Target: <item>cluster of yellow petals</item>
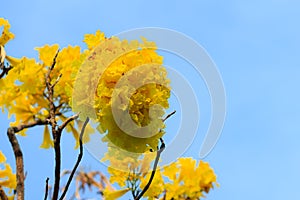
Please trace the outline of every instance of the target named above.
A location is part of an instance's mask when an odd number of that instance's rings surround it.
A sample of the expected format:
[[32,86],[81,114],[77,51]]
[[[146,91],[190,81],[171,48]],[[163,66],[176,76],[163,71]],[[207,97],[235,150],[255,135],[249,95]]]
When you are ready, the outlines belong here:
[[[83,64],[77,78],[78,84],[75,86],[76,92],[73,96],[73,102],[77,103],[72,107],[77,111],[81,111],[81,114],[94,117],[99,123],[98,129],[101,133],[105,133],[104,141],[112,142],[114,145],[130,152],[145,152],[149,146],[156,148],[159,139],[164,133],[164,125],[162,118],[165,113],[163,110],[169,107],[168,100],[170,96],[169,81],[166,70],[162,65],[162,57],[157,54],[155,44],[144,39],[140,42],[136,40],[128,42],[127,40],[121,40],[115,37],[110,38],[106,38],[98,32],[94,36],[90,35],[86,36],[85,40],[90,48],[93,48],[85,62]],[[125,129],[138,132],[139,128],[147,126],[147,131],[140,131],[140,135],[134,136],[127,133]],[[138,127],[134,127],[128,122],[132,120]],[[150,136],[145,135],[152,130],[154,133]],[[125,117],[129,113],[130,117]],[[135,88],[138,84],[140,86]],[[122,84],[118,84],[122,81]]]
[[9,20],[3,19],[5,18],[0,18],[0,28],[3,27],[3,29],[2,33],[0,37],[0,45],[3,46],[10,40],[14,38],[14,34],[11,32],[10,31],[10,25],[8,21]]
[[166,199],[172,199],[170,198],[179,199],[187,199],[185,198],[194,199],[199,199],[204,196],[204,193],[208,193],[214,186],[215,183],[217,186],[216,176],[213,170],[207,162],[200,161],[197,165],[196,160],[189,158],[179,158],[177,161],[168,166],[163,169],[163,175],[167,177],[171,182],[166,183],[165,186],[166,195]]
[[110,147],[109,147],[104,157],[101,161],[109,161],[109,165],[108,170],[109,174],[111,175],[110,178],[111,183],[116,183],[120,186],[123,187],[126,185],[126,181],[129,180],[140,179],[145,176],[146,176],[149,171],[150,170],[152,161],[155,159],[156,153],[157,152],[147,152],[140,155],[138,154],[128,154],[128,152],[124,151],[119,151],[115,150]]
[[[149,199],[165,199],[170,200],[172,199],[177,200],[190,199],[195,200],[203,198],[205,193],[207,193],[216,185],[218,185],[216,181],[216,176],[213,170],[207,162],[200,161],[197,166],[197,161],[191,158],[179,158],[178,160],[165,167],[156,170],[153,180],[149,188],[144,195]],[[155,155],[148,153],[145,157],[134,164],[134,162],[126,160],[123,164],[127,163],[127,166],[135,166],[133,167],[128,167],[127,172],[115,168],[109,167],[110,179],[111,183],[117,183],[122,188],[121,191],[124,191],[124,187],[128,189],[128,180],[134,180],[132,179],[140,180],[140,189],[144,188],[148,182],[152,171],[151,164],[154,159]],[[114,160],[121,166],[123,162]]]
[[87,45],[88,49],[91,50],[97,46],[106,39],[104,33],[99,30],[97,30],[95,34],[85,34],[83,42],[84,41]]
[[[16,181],[16,175],[13,173],[11,168],[9,164],[5,163],[6,159],[6,158],[2,152],[0,150],[0,187],[4,187],[10,189],[9,193],[12,193],[12,189],[13,191],[15,189],[17,184]],[[9,197],[9,199],[13,199],[14,197],[14,195],[13,195]]]
[[[122,148],[132,152],[143,152],[150,146],[156,148],[158,140],[164,133],[164,123],[161,121],[164,114],[164,109],[168,107],[168,99],[170,96],[170,91],[168,87],[169,82],[165,68],[161,66],[162,62],[162,57],[157,54],[155,44],[144,39],[143,42],[120,40],[116,37],[106,38],[102,32],[98,31],[94,34],[85,34],[84,41],[87,45],[88,49],[82,52],[79,46],[69,46],[59,51],[59,45],[46,45],[36,48],[39,55],[39,60],[32,59],[24,57],[19,59],[8,56],[6,59],[10,64],[13,67],[7,75],[0,80],[0,103],[2,111],[7,110],[10,116],[15,115],[15,120],[10,126],[32,122],[38,119],[46,119],[49,115],[49,103],[46,97],[47,93],[45,79],[46,74],[53,63],[57,53],[56,63],[50,75],[53,84],[59,79],[54,88],[54,97],[55,105],[60,105],[58,112],[58,120],[63,120],[67,118],[64,114],[71,110],[73,102],[72,95],[73,97],[74,82],[81,66],[87,59],[97,66],[103,73],[98,73],[93,69],[87,68],[95,65],[89,65],[85,70],[89,75],[85,76],[88,81],[91,75],[95,76],[97,84],[96,91],[91,90],[85,86],[84,90],[88,96],[92,96],[93,105],[91,105],[96,113],[96,118],[99,123],[99,129],[102,133],[106,133],[105,140],[109,141]],[[121,116],[129,112],[131,118],[119,117],[128,129],[132,127],[128,124],[128,120],[133,120],[138,127],[144,127],[149,125],[149,129],[156,130],[152,137],[134,137],[126,133],[116,122],[112,112],[112,93],[116,91],[119,102],[116,111]],[[1,39],[3,45],[14,36],[9,31],[10,26],[8,21],[1,18],[0,23],[4,27]],[[44,134],[44,138],[41,148],[47,148],[54,146],[49,131],[45,126]],[[145,84],[140,87],[130,96],[126,95],[130,89],[130,85],[142,80],[143,81],[150,81],[154,82],[150,84]],[[76,130],[80,125],[73,122],[68,125],[67,130],[73,133],[78,142],[78,133]],[[113,89],[118,81],[125,73],[127,77],[127,83],[115,90]],[[80,91],[74,91],[85,101],[92,99]],[[98,61],[93,61],[93,54],[97,54]],[[151,67],[140,67],[146,64],[152,64]],[[133,73],[129,71],[139,67],[140,68]],[[83,109],[75,111],[85,113]],[[24,129],[20,134],[26,134]],[[128,103],[123,103],[125,98]]]
[[[8,56],[6,59],[13,68],[9,72],[4,78],[0,79],[0,104],[2,111],[7,110],[9,115],[15,115],[15,121],[10,125],[15,125],[33,122],[37,119],[46,119],[49,115],[49,103],[47,97],[45,77],[57,54],[56,64],[50,76],[53,83],[57,81],[54,90],[54,101],[59,113],[57,120],[65,121],[71,109],[76,112],[80,111],[83,116],[89,116],[91,111],[99,124],[98,130],[105,135],[103,140],[108,142],[112,146],[120,148],[126,152],[123,156],[119,151],[109,151],[107,158],[112,166],[107,169],[111,175],[110,182],[119,184],[123,189],[116,191],[104,190],[105,199],[117,199],[130,190],[126,185],[128,181],[140,180],[140,188],[145,187],[151,174],[151,165],[155,157],[156,153],[143,154],[142,159],[138,159],[141,154],[129,156],[127,152],[138,153],[148,152],[151,148],[156,149],[159,140],[164,134],[164,124],[162,118],[165,113],[164,109],[169,108],[168,100],[170,96],[169,81],[166,70],[162,65],[162,57],[157,54],[155,44],[144,39],[142,42],[121,40],[115,37],[107,38],[102,32],[98,31],[94,34],[85,34],[84,41],[87,45],[88,49],[82,52],[79,46],[69,46],[60,50],[57,44],[35,48],[39,54],[39,60],[31,59],[25,57],[18,59]],[[189,158],[182,158],[162,169],[157,170],[151,186],[144,196],[150,199],[201,199],[216,183],[216,176],[208,163],[201,161],[197,164],[196,160]],[[16,177],[9,165],[5,163],[6,159],[0,150],[0,164],[5,168],[0,170],[0,186],[12,189],[16,188]],[[144,137],[145,132],[141,132],[141,137],[134,137],[119,127],[119,124],[132,128],[126,117],[127,112],[138,128],[149,126],[149,131],[154,130],[156,134],[150,137]],[[9,31],[10,26],[7,20],[0,18],[0,27],[3,26],[3,30],[0,40],[0,45],[4,45],[15,36]],[[79,121],[73,121],[66,127],[67,131],[73,133],[77,147],[79,135],[78,130],[83,124]],[[45,125],[44,137],[41,147],[46,148],[54,147],[49,128]],[[89,141],[89,133],[93,132],[92,128],[88,126],[84,141]],[[118,82],[122,79],[126,79],[124,83],[118,86]],[[114,118],[113,108],[120,118]],[[120,165],[122,169],[114,168]],[[134,88],[140,83],[140,87]]]
[[[59,45],[56,44],[52,45],[46,45],[36,48],[39,54],[39,60],[31,59],[26,57],[20,58],[15,58],[10,56],[6,56],[6,59],[12,68],[7,75],[0,79],[0,106],[3,112],[7,110],[9,116],[14,116],[15,121],[10,124],[11,126],[30,123],[38,119],[45,120],[49,115],[49,102],[47,98],[46,82],[45,78],[48,71],[54,61],[54,58],[59,49]],[[50,75],[52,82],[52,84],[59,79],[54,88],[54,102],[56,106],[61,105],[56,112],[59,113],[57,120],[65,121],[67,117],[66,114],[71,111],[70,102],[73,90],[73,81],[80,66],[86,56],[87,52],[82,53],[79,46],[69,46],[60,50],[57,57],[55,66]],[[77,130],[82,126],[82,122],[76,121],[69,124],[66,128],[68,132],[72,132],[76,141],[76,147],[78,146],[79,135]],[[44,133],[44,138],[40,148],[49,148],[53,146],[53,142],[47,126],[45,126]],[[0,41],[3,41],[4,35],[9,35],[9,24],[7,20],[0,18],[0,25],[4,25],[4,30]],[[88,134],[85,134],[84,142],[89,139]],[[17,134],[25,135],[25,129]],[[88,130],[89,133],[93,132],[89,125]],[[7,38],[4,42],[8,42]]]

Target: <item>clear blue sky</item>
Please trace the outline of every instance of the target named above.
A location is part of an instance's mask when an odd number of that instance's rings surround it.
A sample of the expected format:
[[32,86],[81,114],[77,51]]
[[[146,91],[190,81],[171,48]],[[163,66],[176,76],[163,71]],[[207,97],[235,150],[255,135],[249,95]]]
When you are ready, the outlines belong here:
[[[157,1],[97,1],[59,0],[47,1],[7,1],[1,2],[1,11],[0,16],[9,19],[16,38],[7,45],[6,49],[8,54],[18,57],[24,56],[37,57],[34,47],[46,44],[58,43],[62,46],[71,45],[83,45],[82,41],[84,33],[93,33],[99,28],[109,36],[128,29],[152,26],[173,29],[186,34],[194,39],[206,49],[217,65],[222,76],[227,95],[227,116],[222,135],[217,145],[206,159],[215,170],[221,187],[211,191],[207,198],[209,200],[300,199],[299,185],[300,175],[300,139],[299,128],[300,96],[299,92],[300,78],[300,22],[300,2],[295,0],[235,1],[231,0],[223,1]],[[25,164],[27,173],[26,190],[28,199],[39,199],[43,198],[45,177],[49,176],[52,183],[52,150],[38,150],[42,139],[41,129],[34,129],[21,142],[25,155]],[[6,115],[0,114],[0,148],[8,158],[8,162],[13,163],[13,159],[6,135],[8,123]],[[63,168],[71,168],[77,155],[73,150],[73,142],[71,137],[66,135],[63,139],[65,146]],[[86,152],[82,165],[94,169],[106,170],[105,168]],[[198,150],[201,143],[200,136],[186,154],[198,158]],[[185,64],[172,60],[169,56],[168,65]],[[170,119],[168,126],[178,119]],[[206,108],[203,108],[205,122]]]

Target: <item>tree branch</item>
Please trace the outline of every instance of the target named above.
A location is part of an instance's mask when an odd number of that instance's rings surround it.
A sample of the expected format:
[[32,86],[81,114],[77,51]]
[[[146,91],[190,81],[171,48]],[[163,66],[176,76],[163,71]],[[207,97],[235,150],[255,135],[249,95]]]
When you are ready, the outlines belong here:
[[8,198],[1,186],[0,187],[0,200],[8,200]]
[[174,110],[174,111],[166,116],[163,120],[164,123],[168,118],[169,118],[176,113],[176,110]]
[[61,73],[56,80],[51,86],[53,89],[55,86],[59,81],[62,75]]
[[150,178],[147,184],[142,191],[135,199],[136,200],[138,200],[142,198],[142,197],[146,192],[149,188],[152,182],[155,175],[155,173],[157,169],[159,159],[161,154],[165,148],[165,144],[162,138],[160,138],[161,144],[160,148],[157,150],[157,154],[155,160],[152,171]]
[[79,113],[76,114],[72,116],[67,119],[66,120],[66,121],[61,124],[58,128],[58,130],[62,130],[72,121],[78,118],[79,117]]
[[67,192],[73,178],[76,171],[83,156],[83,147],[82,138],[86,127],[89,121],[89,120],[88,116],[85,121],[81,130],[80,136],[79,140],[80,150],[77,160],[74,167],[73,166],[72,172],[71,172],[68,180],[64,190],[60,198],[60,200],[63,200]]
[[4,67],[2,70],[2,71],[0,75],[0,79],[4,77],[4,75],[8,74],[8,73],[12,68],[12,66],[8,66],[10,67]]
[[[48,95],[47,97],[49,101],[49,105],[50,111],[49,110],[50,118],[49,120],[52,127],[52,135],[54,131],[55,132],[56,125],[55,116],[55,112],[54,97],[54,89],[52,84],[51,83],[51,79],[50,75],[56,63],[56,59],[58,55],[59,51],[60,50],[58,50],[53,60],[52,66],[49,69],[46,75],[46,87],[48,91]],[[55,136],[54,139],[55,141]]]
[[49,116],[50,114],[49,122],[51,126],[52,130],[52,135],[54,142],[55,162],[55,173],[54,171],[55,178],[53,192],[53,200],[57,200],[58,198],[60,183],[61,160],[61,150],[60,143],[62,130],[58,130],[56,129],[57,123],[55,117],[54,93],[54,87],[51,83],[51,76],[50,76],[53,69],[56,64],[56,59],[58,55],[59,51],[59,49],[53,59],[53,62],[47,73],[45,78],[46,80],[46,86],[48,93],[47,98],[49,102]]
[[7,133],[9,140],[13,149],[14,155],[15,155],[16,165],[17,186],[16,188],[17,196],[17,200],[24,200],[24,179],[25,179],[24,175],[24,171],[23,156],[22,152],[17,139],[15,135],[15,127],[10,127],[9,129],[8,127]]
[[48,176],[46,180],[45,193],[44,200],[47,200],[48,194],[49,185],[48,187],[49,178]]
[[17,133],[23,130],[24,129],[33,127],[39,125],[44,125],[48,124],[48,119],[44,120],[40,119],[37,119],[36,121],[28,123],[29,124],[22,124],[17,126],[11,127],[14,131],[14,133]]
[[22,124],[18,126],[9,127],[7,130],[7,135],[11,144],[14,154],[16,162],[16,166],[17,186],[16,190],[17,194],[17,199],[19,200],[23,200],[24,198],[24,183],[25,177],[24,173],[23,154],[15,134],[23,130],[24,129],[33,127],[39,125],[44,125],[48,124],[47,118],[46,120],[37,119],[39,120],[26,124]]

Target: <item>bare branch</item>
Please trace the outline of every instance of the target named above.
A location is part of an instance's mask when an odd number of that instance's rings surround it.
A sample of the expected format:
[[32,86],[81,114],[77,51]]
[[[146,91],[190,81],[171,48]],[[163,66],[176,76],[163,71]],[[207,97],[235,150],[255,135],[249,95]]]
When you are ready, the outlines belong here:
[[157,153],[154,163],[152,171],[150,178],[148,182],[144,188],[141,193],[140,192],[136,198],[134,198],[134,200],[138,200],[141,199],[146,192],[149,188],[152,182],[156,172],[158,164],[159,159],[161,154],[165,148],[165,144],[162,138],[160,138],[161,144],[161,145],[157,151]]
[[[52,127],[52,134],[56,133],[55,132],[56,121],[55,120],[55,112],[54,97],[54,89],[52,85],[51,84],[51,79],[50,75],[56,63],[56,59],[58,55],[59,51],[60,50],[58,50],[53,60],[52,66],[49,69],[46,75],[46,87],[48,91],[48,95],[47,97],[49,101],[49,106],[50,112],[49,110],[50,118],[50,123]],[[55,141],[55,137],[53,137],[54,139]]]
[[51,86],[53,89],[55,86],[59,81],[62,75],[61,73],[56,80]]
[[71,122],[79,117],[79,113],[76,114],[70,117],[59,126],[58,130],[62,130],[61,131]]
[[18,126],[11,127],[14,131],[14,133],[17,133],[23,130],[24,129],[33,127],[39,125],[44,125],[48,124],[48,119],[43,120],[41,119],[37,119],[36,121],[28,123],[29,124],[22,124]]
[[55,137],[57,138],[54,141],[55,160],[55,173],[54,171],[55,176],[55,180],[53,192],[53,200],[57,200],[58,198],[60,184],[60,180],[61,162],[61,154],[60,141],[61,137],[60,135]]
[[15,134],[23,130],[24,129],[33,127],[39,125],[44,125],[48,124],[47,118],[46,120],[37,119],[39,120],[26,124],[22,124],[18,126],[11,127],[7,129],[7,135],[11,144],[15,156],[16,164],[17,186],[16,190],[17,194],[17,199],[19,200],[23,200],[24,198],[24,183],[25,177],[24,173],[23,154]]
[[174,111],[166,116],[163,120],[164,123],[168,118],[169,118],[176,113],[176,110],[174,110]]
[[50,68],[50,71],[49,76],[51,72],[56,64],[56,60],[60,50],[59,49],[53,59],[53,62]]
[[80,136],[79,140],[80,150],[77,160],[74,167],[71,172],[68,180],[64,190],[60,198],[60,200],[63,200],[67,192],[73,178],[76,171],[83,156],[83,147],[82,138],[86,127],[89,121],[89,120],[88,116],[85,121],[81,130]]
[[8,127],[7,133],[9,140],[13,149],[14,155],[15,155],[16,165],[17,186],[16,188],[17,196],[17,200],[24,200],[24,179],[25,179],[24,175],[24,171],[23,156],[22,152],[15,134],[16,133],[14,127],[10,127],[9,129]]
[[57,200],[58,198],[60,181],[61,161],[61,149],[60,145],[61,135],[62,130],[58,131],[56,128],[57,123],[55,117],[54,93],[54,91],[53,85],[51,85],[51,77],[50,75],[53,69],[56,64],[56,59],[58,55],[59,51],[59,49],[53,59],[53,61],[52,65],[49,69],[46,75],[46,86],[48,93],[47,98],[49,102],[49,116],[50,114],[49,120],[52,130],[52,135],[54,142],[55,163],[55,170],[54,175],[55,173],[55,178],[53,192],[53,200]]
[[48,194],[49,184],[48,186],[49,178],[48,176],[46,180],[45,193],[44,200],[47,200]]
[[0,200],[8,200],[8,198],[1,186],[0,187]]

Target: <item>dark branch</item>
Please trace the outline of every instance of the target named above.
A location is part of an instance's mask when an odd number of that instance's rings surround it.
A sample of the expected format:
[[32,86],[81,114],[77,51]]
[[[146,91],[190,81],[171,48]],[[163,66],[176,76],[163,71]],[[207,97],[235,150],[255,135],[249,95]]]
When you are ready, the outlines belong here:
[[85,129],[89,121],[89,120],[88,116],[85,121],[81,130],[80,136],[79,140],[80,150],[77,160],[74,167],[73,166],[72,172],[71,172],[66,185],[64,190],[60,198],[60,200],[63,200],[66,194],[71,183],[75,173],[80,163],[83,156],[83,145],[82,140]]
[[6,68],[6,67],[3,68],[1,74],[0,75],[0,79],[4,77],[4,75],[8,74],[8,73],[12,68],[12,66],[10,66]]
[[49,185],[48,187],[49,178],[48,176],[46,180],[45,193],[44,200],[47,200],[48,194]]
[[71,122],[79,117],[79,113],[77,114],[76,114],[72,116],[67,119],[66,120],[66,121],[61,124],[58,129],[58,130],[62,130]]
[[162,138],[160,138],[161,144],[160,148],[157,150],[157,154],[155,159],[153,167],[150,178],[147,184],[142,191],[135,199],[136,200],[138,200],[142,198],[142,197],[146,192],[149,188],[152,182],[156,172],[158,164],[159,159],[161,154],[165,148],[165,144]]
[[24,171],[23,154],[15,134],[23,130],[24,129],[33,127],[39,125],[44,125],[48,124],[47,118],[46,120],[37,119],[39,120],[25,124],[21,124],[21,125],[8,128],[7,133],[7,135],[11,144],[15,156],[16,164],[17,186],[16,190],[17,194],[17,199],[19,200],[23,200],[24,198],[24,182],[25,178]]
[[24,200],[24,178],[25,180],[24,172],[23,155],[17,139],[15,135],[16,132],[15,131],[14,127],[11,127],[7,129],[7,134],[13,150],[15,156],[16,164],[16,169],[17,185],[16,189],[17,195],[17,200]]
[[54,176],[55,176],[53,192],[53,200],[57,200],[58,198],[60,183],[61,160],[61,150],[60,143],[62,130],[58,130],[56,129],[57,123],[55,118],[55,114],[54,95],[54,87],[51,83],[51,76],[50,76],[53,69],[56,64],[56,59],[59,53],[59,49],[53,59],[53,62],[47,73],[45,78],[46,80],[46,86],[48,93],[47,98],[49,102],[49,122],[51,126],[52,130],[52,135],[54,142],[55,163],[55,169]]
[[62,75],[61,73],[56,80],[51,86],[53,89],[55,86],[59,81]]
[[36,121],[28,123],[29,124],[22,124],[18,126],[11,127],[14,131],[14,133],[17,133],[23,130],[24,129],[33,127],[39,125],[44,125],[48,124],[48,119],[44,120],[40,119],[37,119]]
[[8,198],[1,186],[0,187],[0,200],[8,200]]
[[[52,84],[51,83],[51,79],[50,75],[56,63],[56,59],[58,55],[59,51],[60,50],[58,50],[53,60],[52,66],[49,69],[46,75],[46,87],[48,91],[47,99],[49,100],[49,104],[50,112],[49,110],[50,115],[50,119],[49,120],[52,127],[52,134],[54,134],[56,125],[55,117],[55,113],[54,96],[54,89]],[[54,139],[55,141],[55,137],[53,137]]]
[[164,123],[168,118],[169,118],[176,113],[176,110],[174,110],[174,111],[166,116],[163,120]]
[[50,71],[49,76],[51,72],[56,64],[56,60],[60,50],[59,49],[53,59],[53,62],[50,68]]

